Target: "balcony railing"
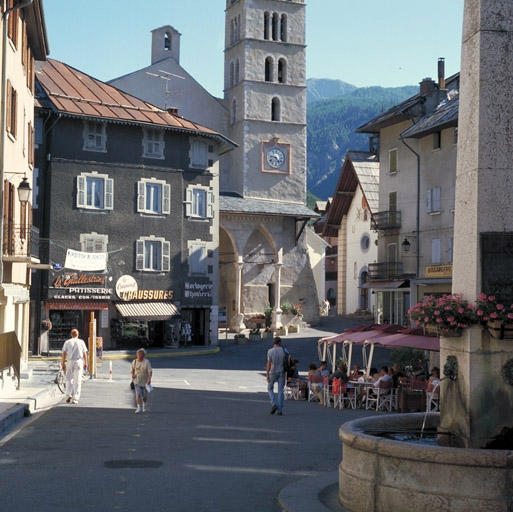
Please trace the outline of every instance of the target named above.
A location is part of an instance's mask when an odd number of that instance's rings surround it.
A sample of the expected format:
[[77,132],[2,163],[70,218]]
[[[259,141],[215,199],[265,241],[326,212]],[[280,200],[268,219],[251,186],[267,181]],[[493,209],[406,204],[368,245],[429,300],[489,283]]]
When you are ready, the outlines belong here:
[[33,226],[22,225],[18,225],[9,222],[4,223],[3,244],[3,255],[9,257],[17,257],[26,258],[30,257],[39,258],[39,229]]
[[372,229],[376,231],[380,230],[384,230],[397,229],[401,227],[401,211],[381,211],[373,214],[371,223]]
[[403,274],[403,262],[384,262],[382,263],[372,263],[368,265],[368,276],[369,280],[388,280],[396,278]]

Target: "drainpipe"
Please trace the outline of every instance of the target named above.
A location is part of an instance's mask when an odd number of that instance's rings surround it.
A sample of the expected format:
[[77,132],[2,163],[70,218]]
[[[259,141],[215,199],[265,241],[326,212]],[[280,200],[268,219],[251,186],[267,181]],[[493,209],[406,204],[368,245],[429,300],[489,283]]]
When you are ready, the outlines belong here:
[[417,162],[417,192],[416,215],[416,249],[417,253],[416,258],[416,274],[417,280],[420,276],[420,235],[419,237],[420,229],[420,155],[410,146],[401,137],[401,142],[416,156]]
[[5,162],[5,146],[6,114],[6,92],[7,78],[6,73],[7,65],[6,60],[8,40],[8,24],[9,14],[13,11],[21,9],[26,7],[33,3],[33,0],[28,0],[25,2],[14,6],[6,10],[3,14],[3,28],[2,67],[2,72],[0,98],[0,110],[1,114],[0,129],[0,216],[0,288],[2,287],[4,274],[3,255],[4,207],[4,184]]

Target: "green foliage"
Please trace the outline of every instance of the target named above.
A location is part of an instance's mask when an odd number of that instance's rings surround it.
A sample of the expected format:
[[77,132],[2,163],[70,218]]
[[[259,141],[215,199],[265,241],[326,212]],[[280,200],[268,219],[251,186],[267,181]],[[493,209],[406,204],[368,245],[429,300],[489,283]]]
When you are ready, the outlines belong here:
[[320,199],[309,191],[307,191],[307,207],[313,210],[315,207],[317,201],[320,200]]
[[292,308],[292,305],[290,301],[285,301],[281,304],[280,308],[284,314],[285,313],[291,312]]
[[418,93],[418,86],[405,86],[393,88],[371,87],[359,88],[335,98],[318,101],[309,104],[307,110],[307,145],[308,165],[307,170],[308,190],[323,199],[333,195],[343,159],[348,150],[368,151],[368,134],[355,134],[356,129],[393,106]]
[[414,372],[422,369],[422,362],[426,359],[424,351],[416,349],[410,348],[404,347],[406,348],[393,349],[390,353],[390,358],[393,363],[398,365],[402,368],[411,367]]

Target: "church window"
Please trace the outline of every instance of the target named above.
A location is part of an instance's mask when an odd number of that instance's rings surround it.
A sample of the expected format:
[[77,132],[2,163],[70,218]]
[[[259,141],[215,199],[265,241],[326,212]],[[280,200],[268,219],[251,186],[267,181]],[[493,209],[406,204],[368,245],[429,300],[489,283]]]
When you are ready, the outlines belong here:
[[272,38],[275,42],[276,41],[278,40],[279,28],[279,22],[280,18],[278,14],[277,13],[273,13],[272,20]]
[[281,17],[280,32],[280,40],[285,42],[286,40],[287,42],[287,15],[283,14]]
[[264,38],[265,40],[269,40],[270,38],[270,23],[271,17],[270,13],[266,11],[264,14]]
[[236,59],[235,64],[235,73],[234,82],[235,84],[239,82],[240,67],[239,60],[240,59]]
[[280,102],[279,98],[275,97],[272,99],[271,108],[271,120],[274,121],[280,121],[281,119],[281,113]]
[[231,124],[235,124],[237,120],[237,102],[235,98],[232,101],[231,120]]
[[235,82],[234,79],[234,63],[232,60],[230,63],[230,68],[229,85],[232,86],[233,86]]
[[265,61],[265,81],[268,82],[272,82],[273,80],[273,61],[272,57],[267,57]]
[[278,82],[281,83],[286,83],[286,69],[287,71],[286,61],[284,58],[280,58],[278,62]]

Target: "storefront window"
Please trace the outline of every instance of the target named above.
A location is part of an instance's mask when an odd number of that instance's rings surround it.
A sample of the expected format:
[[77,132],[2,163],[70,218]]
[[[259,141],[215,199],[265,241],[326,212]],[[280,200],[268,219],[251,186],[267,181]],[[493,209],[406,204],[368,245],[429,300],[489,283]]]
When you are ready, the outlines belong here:
[[78,310],[50,310],[50,314],[49,316],[52,323],[52,329],[48,332],[49,340],[49,350],[60,350],[65,341],[70,337],[70,333],[73,328],[77,328],[82,334],[83,320],[82,311]]

